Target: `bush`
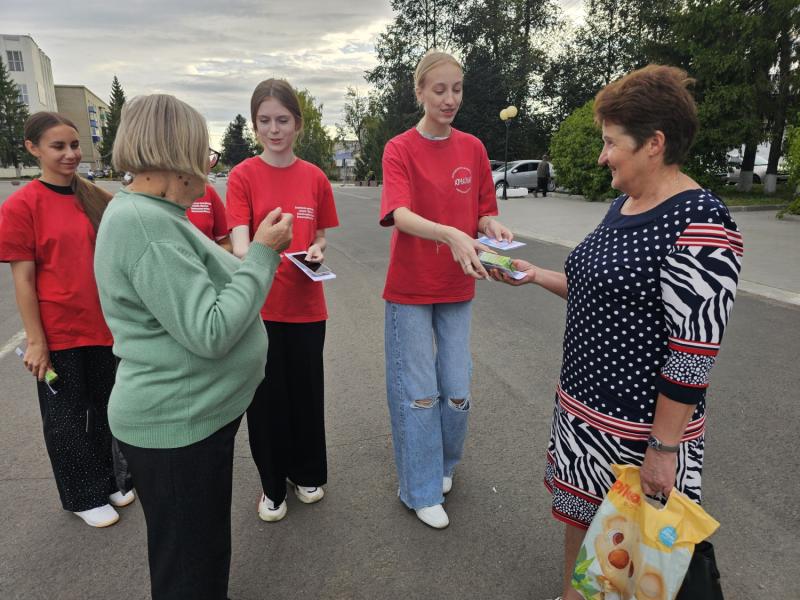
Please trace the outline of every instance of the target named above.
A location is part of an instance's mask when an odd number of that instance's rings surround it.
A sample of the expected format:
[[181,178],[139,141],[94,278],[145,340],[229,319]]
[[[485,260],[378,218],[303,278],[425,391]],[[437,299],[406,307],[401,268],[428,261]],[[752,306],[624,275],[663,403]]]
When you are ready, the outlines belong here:
[[556,133],[551,138],[550,153],[558,184],[568,189],[573,193],[582,195],[589,201],[601,200],[615,195],[611,187],[611,177],[609,169],[598,165],[597,161],[603,146],[601,130],[593,121],[593,100],[576,110],[564,120]]
[[[789,178],[788,183],[789,188],[794,190],[793,195],[800,196],[797,191],[800,191],[800,125],[789,126],[787,131],[786,142],[787,151],[786,154],[786,160]],[[777,215],[781,217],[785,214],[791,214],[800,215],[800,197],[796,197],[792,203]]]

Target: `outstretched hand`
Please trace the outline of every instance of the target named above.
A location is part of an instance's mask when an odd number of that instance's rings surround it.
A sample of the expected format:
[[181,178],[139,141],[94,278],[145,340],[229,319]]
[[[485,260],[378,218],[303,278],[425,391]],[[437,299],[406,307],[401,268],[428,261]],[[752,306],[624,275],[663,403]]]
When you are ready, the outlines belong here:
[[512,263],[514,270],[525,273],[525,277],[521,279],[514,279],[505,272],[498,269],[490,269],[489,274],[494,280],[514,286],[518,286],[535,282],[537,267],[531,263],[518,259],[514,259]]

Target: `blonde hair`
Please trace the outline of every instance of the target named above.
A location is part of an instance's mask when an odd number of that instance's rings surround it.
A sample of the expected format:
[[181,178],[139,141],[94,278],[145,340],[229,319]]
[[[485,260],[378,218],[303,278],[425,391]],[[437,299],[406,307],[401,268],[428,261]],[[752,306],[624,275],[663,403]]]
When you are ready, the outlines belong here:
[[138,173],[145,171],[169,171],[194,175],[206,179],[209,164],[208,143],[208,132],[205,120],[198,111],[173,96],[164,93],[135,97],[124,105],[113,149],[113,165],[117,170]]
[[433,69],[443,64],[453,64],[463,72],[463,68],[459,61],[452,55],[435,49],[431,49],[423,56],[417,65],[414,75],[415,87],[420,90],[424,84],[424,79],[426,74]]

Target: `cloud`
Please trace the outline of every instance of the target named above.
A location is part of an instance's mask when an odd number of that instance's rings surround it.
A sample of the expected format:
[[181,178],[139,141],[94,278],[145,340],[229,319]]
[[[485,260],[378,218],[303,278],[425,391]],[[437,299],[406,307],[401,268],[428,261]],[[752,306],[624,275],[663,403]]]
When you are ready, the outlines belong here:
[[190,4],[174,0],[111,2],[86,1],[76,5],[54,0],[33,0],[25,12],[10,6],[0,9],[1,34],[29,34],[51,59],[55,84],[84,84],[102,98],[109,98],[112,77],[117,74],[128,97],[155,92],[174,94],[198,108],[208,120],[213,140],[218,141],[227,125],[237,113],[249,116],[249,97],[257,82],[269,77],[284,77],[297,87],[307,89],[324,106],[323,119],[327,126],[339,121],[347,86],[367,87],[362,74],[376,64],[374,41],[393,17],[388,1],[350,0],[342,6],[323,0],[298,0],[292,3],[257,0],[194,1]]

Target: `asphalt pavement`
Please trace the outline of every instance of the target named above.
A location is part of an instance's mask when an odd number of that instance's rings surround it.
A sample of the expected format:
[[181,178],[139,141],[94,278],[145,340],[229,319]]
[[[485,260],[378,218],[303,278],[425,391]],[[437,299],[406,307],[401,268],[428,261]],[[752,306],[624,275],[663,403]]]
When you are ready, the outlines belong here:
[[[426,527],[398,502],[384,387],[382,289],[388,257],[389,230],[378,227],[378,189],[334,186],[342,227],[330,231],[326,261],[339,277],[325,284],[330,314],[326,346],[326,410],[330,476],[324,501],[307,507],[290,495],[288,517],[275,524],[262,523],[255,512],[261,486],[248,449],[246,426],[241,427],[236,443],[232,521],[233,547],[230,593],[232,600],[315,598],[324,599],[542,599],[557,596],[561,574],[561,525],[550,517],[548,494],[541,482],[556,380],[558,376],[565,314],[563,300],[533,286],[517,289],[491,282],[478,282],[473,325],[474,374],[471,425],[463,461],[446,504],[452,526],[440,532]],[[737,300],[709,390],[703,505],[723,525],[713,537],[727,599],[798,598],[796,578],[800,557],[797,471],[800,467],[796,428],[800,420],[797,359],[800,354],[800,309],[785,301],[743,292]],[[133,600],[149,598],[144,520],[138,502],[123,510],[119,524],[105,530],[93,530],[60,507],[43,442],[34,385],[11,350],[21,326],[15,307],[9,268],[0,268],[0,403],[5,418],[0,421],[0,517],[3,521],[0,549],[0,598],[75,600],[118,597]],[[578,240],[601,220],[603,206],[562,200],[585,220],[571,229],[563,227],[572,213],[556,214],[557,198],[542,200],[528,197],[501,202],[501,216],[529,245],[510,254],[553,269],[562,267],[570,243]],[[797,294],[800,290],[789,278],[761,281],[764,286]],[[787,250],[800,253],[800,223],[794,222]],[[746,223],[748,215],[737,215],[750,251],[758,244]],[[786,257],[775,262],[791,272],[792,265]],[[0,203],[11,188],[0,182]]]

